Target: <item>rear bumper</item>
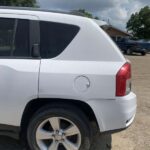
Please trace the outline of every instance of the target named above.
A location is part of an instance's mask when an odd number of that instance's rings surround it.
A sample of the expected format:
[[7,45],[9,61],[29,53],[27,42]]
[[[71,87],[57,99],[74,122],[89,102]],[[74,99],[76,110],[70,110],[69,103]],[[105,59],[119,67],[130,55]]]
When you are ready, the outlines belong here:
[[94,111],[100,130],[100,132],[114,131],[119,129],[123,129],[129,127],[132,123],[135,117],[137,104],[136,96],[134,93],[130,93],[129,95],[122,97],[118,97],[114,100],[95,100],[89,101],[89,105],[91,106]]

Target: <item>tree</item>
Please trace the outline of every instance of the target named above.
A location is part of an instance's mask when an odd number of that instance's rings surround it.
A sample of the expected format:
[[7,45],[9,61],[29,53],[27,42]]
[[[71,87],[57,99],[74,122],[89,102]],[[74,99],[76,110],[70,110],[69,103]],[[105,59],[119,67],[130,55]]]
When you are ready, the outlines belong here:
[[136,12],[136,13],[131,15],[131,17],[127,23],[127,30],[131,32],[133,35],[135,37],[139,39],[150,39],[150,7],[148,6],[145,7],[140,10],[140,12]]
[[3,6],[17,6],[30,7],[34,7],[36,4],[36,0],[0,0],[0,5]]
[[84,9],[80,9],[78,10],[74,10],[73,12],[77,13],[78,15],[78,13],[85,17],[96,19],[98,20],[100,18],[96,16],[93,16],[93,14],[89,12]]
[[99,17],[96,16],[94,19],[99,20]]

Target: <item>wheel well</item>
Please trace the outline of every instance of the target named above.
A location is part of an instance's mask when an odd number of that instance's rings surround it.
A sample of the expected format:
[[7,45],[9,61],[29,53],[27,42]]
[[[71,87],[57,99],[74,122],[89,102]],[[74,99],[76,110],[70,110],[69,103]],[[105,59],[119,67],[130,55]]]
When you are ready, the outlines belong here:
[[44,106],[47,105],[55,104],[55,105],[60,103],[62,104],[63,102],[63,106],[65,103],[67,106],[72,105],[75,107],[79,108],[87,117],[89,120],[89,121],[93,123],[98,127],[97,121],[94,113],[90,106],[84,102],[76,100],[72,100],[56,99],[37,99],[30,101],[26,106],[22,117],[21,124],[21,136],[20,134],[21,138],[23,134],[23,138],[24,137],[27,131],[27,128],[31,118],[33,117],[34,113]]

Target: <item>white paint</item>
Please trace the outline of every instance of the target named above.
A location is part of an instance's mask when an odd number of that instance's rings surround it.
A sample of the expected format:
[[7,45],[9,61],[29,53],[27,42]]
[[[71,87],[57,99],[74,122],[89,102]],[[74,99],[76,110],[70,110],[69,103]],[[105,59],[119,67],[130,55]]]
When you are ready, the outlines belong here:
[[[40,64],[40,60],[6,59],[0,59],[0,124],[7,124],[9,125],[20,126],[22,115],[25,107],[30,100],[40,97],[41,98],[52,98],[71,99],[85,102],[92,108],[95,114],[101,131],[106,131],[126,127],[126,121],[135,115],[136,105],[136,97],[132,93],[127,96],[121,98],[115,96],[116,82],[116,75],[123,64],[125,64],[126,60],[117,47],[104,31],[101,30],[98,25],[91,20],[83,17],[55,13],[35,11],[20,10],[0,9],[0,17],[29,19],[40,20],[63,23],[76,25],[80,27],[79,33],[66,49],[57,57],[53,59],[42,59]],[[84,76],[89,80],[83,79],[74,81],[80,76]],[[38,71],[40,66],[40,72]],[[84,87],[88,87],[88,90]]]

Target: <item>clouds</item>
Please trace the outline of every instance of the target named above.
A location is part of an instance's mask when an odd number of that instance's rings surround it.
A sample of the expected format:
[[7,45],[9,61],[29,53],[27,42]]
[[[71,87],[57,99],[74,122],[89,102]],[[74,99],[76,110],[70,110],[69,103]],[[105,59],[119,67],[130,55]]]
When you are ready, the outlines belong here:
[[98,16],[103,20],[109,20],[111,24],[112,24],[122,29],[125,29],[126,23],[132,13],[133,13],[140,10],[140,9],[146,5],[150,5],[150,0],[38,0],[39,4],[42,8],[47,8],[53,10],[73,10],[82,8],[87,10]]
[[150,5],[150,1],[148,0],[136,0],[144,4]]
[[40,4],[41,8],[42,7],[53,9],[54,8],[59,9],[72,10],[82,8],[92,12],[96,12],[100,10],[100,9],[103,10],[107,8],[113,7],[115,5],[113,1],[118,1],[116,0],[105,0],[107,1],[101,0],[74,0],[76,1],[72,0],[38,0]]
[[[134,13],[140,10],[144,5],[143,3],[133,0],[121,0],[123,1],[119,1],[114,7],[109,9],[105,11],[99,12],[100,14],[101,12],[101,16],[105,21],[105,17],[107,19],[109,19],[110,23],[115,26],[121,29],[125,30],[127,21],[128,21],[132,13]],[[98,15],[100,15],[99,13]]]

